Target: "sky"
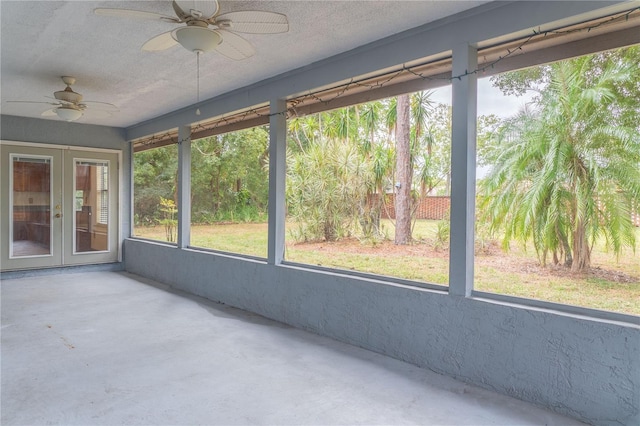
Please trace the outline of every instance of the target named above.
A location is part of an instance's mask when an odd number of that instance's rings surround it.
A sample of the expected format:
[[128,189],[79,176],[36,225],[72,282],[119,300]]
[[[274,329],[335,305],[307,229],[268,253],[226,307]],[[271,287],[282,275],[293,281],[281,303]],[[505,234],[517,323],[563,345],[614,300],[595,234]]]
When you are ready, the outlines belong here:
[[[498,88],[493,87],[489,77],[478,79],[478,97],[477,116],[494,114],[502,118],[511,116],[524,106],[526,102],[530,101],[533,96],[533,92],[528,92],[524,95],[519,97],[511,96],[504,96]],[[433,90],[432,100],[436,102],[451,105],[451,85]]]

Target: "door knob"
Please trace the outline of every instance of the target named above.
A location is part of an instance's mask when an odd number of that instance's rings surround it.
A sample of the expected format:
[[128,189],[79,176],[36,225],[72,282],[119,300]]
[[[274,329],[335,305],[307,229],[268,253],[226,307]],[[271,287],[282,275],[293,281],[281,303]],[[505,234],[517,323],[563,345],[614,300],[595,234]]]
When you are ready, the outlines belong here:
[[54,217],[57,218],[61,218],[62,216],[62,214],[58,213],[56,213]]

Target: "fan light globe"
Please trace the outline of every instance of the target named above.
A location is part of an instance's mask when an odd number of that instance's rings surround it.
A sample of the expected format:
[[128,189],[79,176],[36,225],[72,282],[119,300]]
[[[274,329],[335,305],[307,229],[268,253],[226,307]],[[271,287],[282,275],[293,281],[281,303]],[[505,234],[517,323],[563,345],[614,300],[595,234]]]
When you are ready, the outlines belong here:
[[74,121],[78,119],[82,116],[82,111],[81,111],[77,109],[65,107],[60,107],[56,109],[56,113],[58,116],[60,118],[67,121]]
[[211,29],[195,26],[188,26],[177,29],[174,34],[174,39],[180,43],[186,49],[193,52],[208,52],[214,50],[221,41],[220,35]]

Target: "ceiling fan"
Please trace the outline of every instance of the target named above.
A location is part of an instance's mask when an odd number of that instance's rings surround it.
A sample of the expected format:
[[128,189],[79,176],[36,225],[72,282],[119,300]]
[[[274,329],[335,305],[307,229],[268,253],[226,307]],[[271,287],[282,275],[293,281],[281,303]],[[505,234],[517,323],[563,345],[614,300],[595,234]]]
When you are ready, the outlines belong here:
[[89,111],[94,115],[108,116],[115,112],[118,112],[118,108],[114,105],[109,103],[90,101],[83,101],[83,95],[70,89],[76,80],[74,77],[66,76],[61,77],[66,86],[65,90],[55,91],[53,99],[57,102],[31,101],[6,101],[8,102],[19,103],[42,104],[52,105],[55,107],[43,112],[41,116],[57,116],[62,119],[68,121],[75,121]]
[[278,13],[254,10],[229,12],[220,14],[218,0],[173,0],[172,4],[176,17],[150,12],[126,9],[106,8],[100,8],[93,10],[96,14],[100,15],[162,21],[175,24],[187,24],[176,29],[162,33],[148,40],[141,48],[145,51],[162,51],[179,44],[188,50],[197,53],[201,53],[215,50],[226,57],[236,60],[241,60],[251,57],[255,52],[254,47],[245,39],[235,33],[270,34],[287,32],[289,27],[286,15]]

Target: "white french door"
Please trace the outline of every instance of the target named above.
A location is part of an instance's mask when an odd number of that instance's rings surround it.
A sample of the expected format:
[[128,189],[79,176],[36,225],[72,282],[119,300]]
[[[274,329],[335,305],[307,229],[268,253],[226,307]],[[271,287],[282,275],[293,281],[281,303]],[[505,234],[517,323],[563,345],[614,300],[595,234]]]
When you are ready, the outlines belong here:
[[0,246],[1,270],[11,270],[109,262],[118,261],[118,237],[118,153],[111,151],[95,151],[76,149],[49,148],[38,146],[3,144],[1,144],[0,166],[1,180],[0,221],[1,237]]

